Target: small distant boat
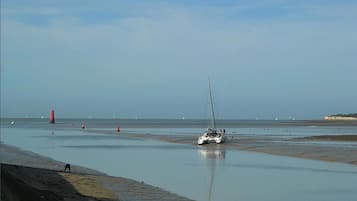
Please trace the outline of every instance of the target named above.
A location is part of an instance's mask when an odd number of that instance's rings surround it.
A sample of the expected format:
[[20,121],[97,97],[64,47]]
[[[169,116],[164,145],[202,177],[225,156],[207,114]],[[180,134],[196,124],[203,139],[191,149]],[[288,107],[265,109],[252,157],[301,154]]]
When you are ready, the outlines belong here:
[[197,144],[200,145],[206,144],[212,142],[214,142],[218,144],[223,143],[224,143],[226,138],[225,135],[225,129],[216,129],[215,115],[214,114],[213,104],[210,80],[209,81],[209,94],[210,100],[211,118],[211,127],[208,128],[203,134],[198,137]]
[[11,121],[10,124],[13,125],[15,124],[15,121]]

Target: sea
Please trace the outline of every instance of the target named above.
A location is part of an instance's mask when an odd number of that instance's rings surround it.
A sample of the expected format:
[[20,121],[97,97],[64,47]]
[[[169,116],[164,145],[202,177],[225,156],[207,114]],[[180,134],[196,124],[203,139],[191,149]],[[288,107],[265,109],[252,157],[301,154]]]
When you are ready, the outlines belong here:
[[[197,136],[204,131],[208,124],[209,120],[137,119],[56,119],[56,124],[49,124],[47,119],[34,119],[30,118],[18,119],[2,118],[1,123],[1,143],[11,145],[49,157],[57,160],[98,170],[110,175],[129,178],[144,182],[192,199],[200,201],[275,201],[280,200],[313,201],[334,201],[338,200],[351,201],[357,200],[357,166],[348,164],[312,160],[280,156],[245,151],[218,149],[220,150],[205,149],[199,146],[186,144],[177,144],[149,139],[133,138],[124,138],[117,134],[103,134],[103,131],[113,131],[120,126],[121,133],[131,134],[149,134],[171,136]],[[357,135],[357,123],[314,121],[275,121],[253,120],[217,120],[217,126],[226,129],[228,135],[259,135],[280,137],[284,138],[320,135]],[[339,144],[337,148],[342,148],[346,146],[357,146],[357,144],[351,142],[346,144]],[[81,129],[81,125],[85,125],[85,130]]]

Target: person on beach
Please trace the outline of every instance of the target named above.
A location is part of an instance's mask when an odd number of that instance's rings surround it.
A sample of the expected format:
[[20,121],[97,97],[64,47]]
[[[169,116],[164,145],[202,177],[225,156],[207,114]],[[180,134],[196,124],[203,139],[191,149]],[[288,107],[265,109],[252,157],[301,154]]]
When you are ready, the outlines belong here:
[[65,173],[68,168],[68,172],[71,172],[71,169],[70,164],[67,163],[65,166],[65,171],[64,169]]

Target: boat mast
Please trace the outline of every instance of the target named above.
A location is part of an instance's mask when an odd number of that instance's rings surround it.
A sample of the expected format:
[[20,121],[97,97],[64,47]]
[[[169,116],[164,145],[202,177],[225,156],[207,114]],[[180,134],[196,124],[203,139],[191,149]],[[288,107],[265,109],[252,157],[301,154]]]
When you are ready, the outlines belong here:
[[209,93],[210,99],[211,115],[211,119],[212,117],[211,121],[212,125],[211,125],[214,130],[216,127],[215,117],[214,113],[213,104],[213,100],[212,96],[211,89],[210,79],[208,79],[209,83]]

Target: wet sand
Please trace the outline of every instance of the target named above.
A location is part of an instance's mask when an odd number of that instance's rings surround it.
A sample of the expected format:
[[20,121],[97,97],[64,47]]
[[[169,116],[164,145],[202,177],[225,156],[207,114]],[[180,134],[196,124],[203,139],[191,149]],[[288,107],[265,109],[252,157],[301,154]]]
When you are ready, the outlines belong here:
[[357,135],[319,135],[321,136],[317,136],[305,137],[301,139],[303,140],[316,140],[339,141],[357,141]]
[[[320,138],[318,135],[311,138],[298,138],[284,139],[277,137],[253,136],[245,136],[227,136],[227,141],[223,144],[209,144],[208,147],[222,149],[228,149],[257,152],[276,155],[294,157],[317,160],[346,163],[350,164],[357,165],[357,145],[353,146],[338,145],[332,142],[351,142],[348,137],[339,136],[335,138],[334,137],[326,138]],[[192,143],[192,140],[196,141],[196,139],[185,140],[180,139],[170,141],[172,142],[181,142]],[[329,144],[324,140],[328,139]]]
[[188,201],[188,199],[156,187],[140,182],[125,178],[108,176],[100,172],[79,166],[71,165],[72,173],[63,172],[64,167],[64,163],[32,153],[33,152],[23,151],[14,147],[1,144],[1,200],[12,201],[24,200],[29,201],[54,200],[52,201],[62,200],[75,201],[73,200],[88,201],[94,200],[99,201],[135,200],[140,201],[169,200],[176,201]]
[[[225,143],[221,144],[215,144],[213,143],[200,146],[196,145],[197,137],[187,136],[157,135],[152,134],[128,133],[119,133],[120,137],[125,138],[148,139],[164,141],[172,143],[187,144],[201,148],[235,150],[250,151],[269,154],[317,160],[332,162],[339,162],[357,165],[357,144],[352,144],[348,146],[344,144],[337,144],[342,142],[349,143],[356,143],[357,135],[342,135],[318,136],[295,138],[291,137],[289,138],[285,138],[274,136],[242,135],[227,135],[227,139]],[[102,130],[89,130],[85,132],[88,132],[117,135],[119,135],[115,132]]]
[[[325,161],[332,162],[337,162],[346,163],[350,164],[357,165],[357,146],[355,145],[348,146],[337,144],[342,140],[334,140],[332,138],[327,142],[318,137],[312,139],[308,138],[281,139],[274,137],[262,139],[261,137],[242,137],[238,139],[229,140],[225,146],[230,148],[248,151],[260,152],[270,154],[293,157],[297,157],[301,158]],[[344,140],[347,144],[350,141]],[[339,139],[343,138],[340,135],[338,138]]]

